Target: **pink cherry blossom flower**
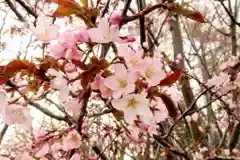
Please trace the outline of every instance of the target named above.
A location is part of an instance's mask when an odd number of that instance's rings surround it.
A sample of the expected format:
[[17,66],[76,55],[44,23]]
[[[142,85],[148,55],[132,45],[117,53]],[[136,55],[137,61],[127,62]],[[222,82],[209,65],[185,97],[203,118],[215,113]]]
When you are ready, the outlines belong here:
[[44,144],[40,150],[34,155],[39,158],[40,158],[44,157],[48,152],[49,154],[50,148],[50,147],[48,143]]
[[110,24],[115,25],[120,25],[121,24],[123,19],[121,13],[113,13],[110,18],[109,20]]
[[8,105],[4,107],[3,112],[3,119],[5,123],[9,125],[14,124],[23,124],[28,127],[31,127],[32,117],[30,116],[28,108],[17,104],[10,104],[12,105]]
[[104,83],[104,79],[101,75],[97,74],[94,79],[94,80],[91,84],[92,91],[93,90],[97,90],[101,88],[99,87]]
[[75,153],[71,158],[70,160],[80,160],[81,158],[81,156],[77,153]]
[[113,91],[109,88],[103,84],[101,85],[100,86],[100,90],[102,98],[108,99],[108,98],[112,97],[113,93]]
[[79,103],[77,99],[75,100],[76,99],[69,101],[65,103],[65,108],[68,113],[75,118],[77,118],[80,114],[80,112],[82,105],[83,104]]
[[75,65],[70,63],[68,63],[64,66],[64,70],[69,73],[73,73],[73,72],[77,71],[77,69]]
[[59,91],[59,100],[62,102],[66,101],[68,98],[69,93],[70,91],[68,87],[68,83],[66,79],[64,78],[62,73],[58,72],[57,71],[53,69],[50,69],[46,72],[53,76],[55,76],[55,78],[53,78],[50,82],[51,87],[55,89],[58,89]]
[[22,153],[20,153],[22,154],[18,156],[17,155],[16,160],[33,160],[33,156],[32,158],[29,154],[29,152],[25,151]]
[[63,149],[67,151],[68,151],[75,148],[79,148],[81,144],[81,138],[77,131],[76,130],[72,130],[70,131],[69,131],[67,136],[63,138]]
[[84,43],[89,42],[89,40],[90,38],[88,33],[87,30],[82,30],[84,31],[78,31],[75,35],[76,40],[80,42],[80,43]]
[[132,95],[127,95],[120,99],[116,99],[112,100],[112,103],[113,107],[124,112],[124,117],[127,123],[132,124],[134,123],[134,119],[135,119],[137,115],[141,115],[145,117],[152,117],[152,114],[149,107],[149,103],[147,99],[145,97],[147,96],[144,94],[130,94]]
[[149,57],[146,57],[144,60],[143,64],[142,62],[143,68],[141,71],[142,76],[146,78],[146,80],[150,85],[154,86],[160,83],[160,82],[165,76],[165,74],[163,70],[162,69],[162,65],[161,61],[157,59],[153,59]]
[[106,18],[101,18],[100,20],[97,28],[92,28],[88,29],[88,33],[91,40],[91,41],[99,43],[102,43],[117,42],[122,40],[119,37],[119,31],[118,26],[115,25],[109,26],[108,21]]
[[[137,124],[140,129],[144,131],[147,131],[148,133],[155,134],[157,133],[157,130],[158,126],[155,121],[154,118],[149,118],[151,119],[147,118],[149,119],[145,122],[146,121],[141,122],[143,121],[139,121]],[[145,116],[144,119],[146,120]]]
[[112,76],[108,77],[104,79],[104,85],[113,90],[113,98],[120,98],[122,94],[123,95],[126,95],[134,91],[135,89],[136,74],[135,72],[127,72],[127,70],[123,64],[115,64],[114,66],[115,70],[115,74]]
[[75,37],[75,33],[71,31],[66,31],[62,33],[58,39],[58,42],[56,43],[51,43],[48,47],[48,52],[52,55],[53,55],[55,59],[63,58],[64,57],[69,59],[73,59],[80,60],[82,56],[82,54],[78,49],[76,44],[77,42],[77,38]]
[[59,31],[58,33],[59,27],[60,26],[53,24],[51,24],[51,23],[47,21],[46,17],[40,16],[39,15],[37,22],[36,27],[32,26],[30,26],[30,28],[33,32],[34,34],[38,39],[39,40],[44,41],[42,42],[48,43],[49,41],[57,39],[58,35],[59,37]]
[[129,69],[129,70],[137,72],[142,70],[144,65],[143,62],[142,55],[143,57],[143,50],[141,49],[139,49],[135,52],[130,48],[126,45],[124,44],[125,45],[120,45],[120,47],[118,49],[118,54],[123,57],[125,58],[126,64]]
[[62,149],[63,146],[62,145],[60,142],[58,142],[54,143],[51,147],[52,152],[55,152],[53,153],[57,152]]

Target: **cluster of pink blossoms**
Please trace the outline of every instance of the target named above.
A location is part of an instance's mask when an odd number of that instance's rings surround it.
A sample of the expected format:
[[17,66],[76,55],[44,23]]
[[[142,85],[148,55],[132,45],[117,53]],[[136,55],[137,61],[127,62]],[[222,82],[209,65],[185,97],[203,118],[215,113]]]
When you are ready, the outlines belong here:
[[[110,64],[107,70],[111,72],[111,76],[104,76],[105,69],[96,74],[91,83],[91,89],[95,92],[100,93],[101,98],[110,100],[113,107],[118,110],[123,111],[125,120],[129,125],[130,133],[137,133],[136,129],[152,133],[156,133],[157,123],[165,120],[168,116],[168,110],[160,97],[149,98],[148,93],[151,88],[159,89],[159,84],[167,75],[164,69],[162,59],[149,57],[144,53],[142,49],[135,50],[130,46],[129,42],[133,42],[135,38],[128,36],[122,38],[119,34],[119,25],[122,18],[118,15],[114,15],[115,17],[110,18],[110,26],[106,18],[101,18],[96,28],[89,29],[82,27],[71,29],[60,32],[59,26],[50,23],[43,17],[38,17],[37,27],[31,27],[32,31],[39,40],[44,42],[47,48],[47,52],[57,60],[66,59],[69,63],[65,64],[63,70],[48,69],[46,76],[50,76],[50,88],[55,89],[59,91],[59,100],[62,103],[67,114],[73,118],[73,120],[77,120],[81,112],[82,102],[77,99],[71,98],[70,94],[79,83],[69,82],[80,74],[82,71],[74,65],[71,61],[77,61],[82,62],[86,56],[82,50],[80,51],[78,44],[93,42],[97,44],[102,44],[112,42],[117,44],[117,51],[115,59]],[[34,151],[31,150],[30,154],[23,153],[21,159],[33,156],[43,159],[50,153],[54,155],[58,152],[67,151],[81,147],[81,138],[79,134],[76,130],[70,130],[67,135],[63,136],[54,143],[49,142],[41,145],[36,142]],[[19,106],[16,104],[8,104],[6,101],[6,94],[2,91],[1,94],[6,109],[2,111],[5,123],[9,124],[24,124],[27,122],[31,127],[31,117],[26,107]],[[176,88],[173,86],[170,88],[161,88],[161,92],[165,93],[174,97],[175,103],[180,99],[176,92]],[[76,153],[70,160],[79,159],[80,155]],[[144,84],[143,88],[138,84]],[[85,86],[80,86],[81,90]],[[39,141],[42,142],[41,137]]]

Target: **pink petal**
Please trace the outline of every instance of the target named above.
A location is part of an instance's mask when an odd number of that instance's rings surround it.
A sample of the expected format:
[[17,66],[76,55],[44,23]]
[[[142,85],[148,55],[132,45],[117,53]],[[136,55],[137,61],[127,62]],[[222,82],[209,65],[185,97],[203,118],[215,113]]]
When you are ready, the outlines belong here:
[[134,124],[134,121],[136,117],[136,114],[134,110],[126,110],[125,112],[124,110],[124,115],[125,121],[129,124]]
[[81,158],[82,157],[78,154],[74,154],[71,158],[70,160],[80,160]]
[[96,28],[89,28],[91,29],[87,29],[89,30],[87,31],[91,40],[91,41],[99,43],[105,43],[104,36],[103,38],[102,31],[100,29]]
[[124,111],[126,107],[127,103],[126,100],[122,99],[113,99],[115,100],[111,100],[113,101],[111,102],[114,108],[118,109],[119,110]]
[[104,85],[106,86],[112,90],[117,90],[119,85],[119,83],[116,78],[115,76],[110,76],[104,79]]

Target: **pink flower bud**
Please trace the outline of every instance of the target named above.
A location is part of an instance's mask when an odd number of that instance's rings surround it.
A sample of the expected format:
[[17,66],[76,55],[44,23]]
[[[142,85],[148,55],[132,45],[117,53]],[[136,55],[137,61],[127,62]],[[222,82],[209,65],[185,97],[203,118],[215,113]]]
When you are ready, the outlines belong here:
[[110,18],[109,20],[112,25],[119,25],[122,21],[122,15],[119,13],[113,13]]

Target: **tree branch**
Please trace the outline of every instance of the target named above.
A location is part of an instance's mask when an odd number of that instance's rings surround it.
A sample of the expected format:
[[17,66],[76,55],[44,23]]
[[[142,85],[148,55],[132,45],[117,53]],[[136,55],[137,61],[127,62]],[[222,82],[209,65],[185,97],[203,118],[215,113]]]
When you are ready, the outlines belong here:
[[39,17],[38,16],[25,2],[21,0],[16,0],[25,10],[35,18]]
[[1,145],[3,138],[9,126],[6,124],[5,124],[0,134],[0,145]]
[[9,7],[11,9],[21,22],[24,22],[25,20],[22,15],[18,12],[16,8],[10,0],[5,0],[6,3]]

